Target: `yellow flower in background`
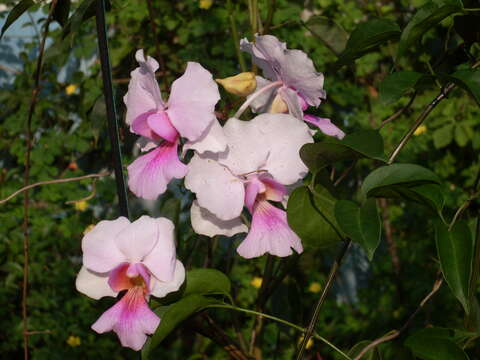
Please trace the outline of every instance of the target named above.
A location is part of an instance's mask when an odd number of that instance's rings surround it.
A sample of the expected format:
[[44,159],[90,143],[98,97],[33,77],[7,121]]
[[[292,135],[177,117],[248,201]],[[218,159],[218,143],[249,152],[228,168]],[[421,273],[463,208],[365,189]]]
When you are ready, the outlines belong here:
[[200,0],[199,3],[199,8],[202,9],[208,10],[213,4],[213,0]]
[[78,211],[84,211],[86,210],[88,206],[88,202],[83,200],[81,201],[76,201],[74,204],[75,209]]
[[255,73],[251,72],[244,72],[233,76],[222,79],[216,79],[216,82],[220,84],[224,87],[227,92],[240,96],[247,96],[254,92],[257,86],[256,81]]
[[254,277],[250,283],[252,286],[258,289],[261,287],[263,279],[260,277]]
[[422,125],[418,127],[414,132],[414,136],[418,136],[426,132],[427,131],[427,127],[424,125]]
[[76,347],[81,345],[81,339],[77,336],[69,336],[67,340],[66,341],[68,345],[72,347]]
[[94,224],[91,224],[87,226],[83,232],[83,235],[87,234],[88,232],[92,230],[95,226]]
[[316,282],[312,282],[309,287],[308,290],[309,292],[314,293],[318,293],[320,292],[322,288],[320,284],[321,283]]
[[71,95],[77,90],[78,86],[74,84],[72,84],[68,85],[65,89],[66,96],[67,95]]
[[[307,343],[305,348],[308,350],[309,349],[313,346],[314,342],[312,338],[310,337]],[[298,341],[298,345],[301,345],[302,341],[303,343],[304,336],[301,336]]]

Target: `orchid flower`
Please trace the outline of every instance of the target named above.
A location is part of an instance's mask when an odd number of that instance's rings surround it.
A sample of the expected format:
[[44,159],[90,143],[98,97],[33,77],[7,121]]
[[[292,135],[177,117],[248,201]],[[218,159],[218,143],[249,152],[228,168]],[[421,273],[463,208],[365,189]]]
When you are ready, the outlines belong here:
[[269,112],[274,113],[289,113],[300,120],[308,122],[316,126],[324,133],[341,139],[345,135],[342,130],[333,125],[329,119],[321,118],[311,115],[304,115],[304,111],[310,106],[318,107],[322,99],[326,99],[326,93],[323,89],[324,77],[322,73],[316,72],[313,62],[303,51],[287,49],[286,44],[279,41],[275,36],[269,35],[257,36],[254,43],[242,38],[240,46],[242,50],[251,54],[253,62],[262,69],[264,75],[267,79],[257,76],[257,85],[256,92],[252,94],[234,116],[238,118],[248,105],[254,112],[259,113]]
[[192,149],[202,153],[206,151],[215,152],[224,151],[226,145],[221,126],[216,119],[214,112],[215,105],[220,98],[218,88],[210,73],[199,64],[195,62],[189,62],[184,74],[173,82],[169,99],[164,102],[157,82],[155,78],[155,72],[159,66],[156,60],[149,56],[145,58],[143,50],[137,50],[136,59],[140,66],[132,71],[128,91],[124,98],[127,109],[126,121],[132,132],[142,136],[140,143],[142,151],[151,151],[135,160],[128,168],[129,179],[128,184],[132,192],[139,197],[146,199],[155,199],[166,190],[168,183],[174,178],[184,178],[188,168],[178,158],[178,147],[180,138],[184,136],[188,140],[182,151]]
[[[209,236],[220,235],[230,236],[242,232],[249,232],[237,250],[242,257],[249,258],[257,257],[267,253],[282,257],[292,254],[292,248],[300,254],[303,250],[301,240],[290,228],[287,222],[286,212],[279,207],[286,198],[288,185],[294,184],[304,177],[308,170],[299,157],[299,149],[303,144],[314,142],[307,126],[288,114],[262,114],[247,122],[231,117],[224,126],[224,131],[228,144],[228,150],[220,154],[195,154],[190,163],[185,180],[185,186],[196,194],[197,200],[192,204],[191,213],[192,228],[198,233]],[[241,215],[245,206],[252,216],[250,230],[242,221]],[[277,203],[275,207],[271,202]]]
[[153,219],[145,215],[131,223],[126,217],[120,217],[116,220],[99,222],[91,231],[87,232],[82,240],[83,265],[76,279],[76,287],[78,291],[94,299],[99,299],[106,296],[116,297],[120,291],[126,291],[123,297],[112,307],[102,314],[92,327],[98,334],[113,330],[117,334],[122,345],[139,351],[147,339],[147,334],[153,334],[160,322],[160,318],[149,308],[147,303],[150,295],[162,297],[179,289],[185,278],[185,270],[181,262],[177,260],[174,239],[174,224],[166,218]]

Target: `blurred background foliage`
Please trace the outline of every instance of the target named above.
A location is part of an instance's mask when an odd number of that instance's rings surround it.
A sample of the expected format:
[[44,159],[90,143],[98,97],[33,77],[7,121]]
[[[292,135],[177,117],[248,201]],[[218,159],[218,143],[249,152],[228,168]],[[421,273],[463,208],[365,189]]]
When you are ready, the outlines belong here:
[[[468,65],[470,55],[478,59],[478,43],[466,43],[450,16],[425,34],[420,44],[410,47],[403,60],[394,64],[396,42],[389,42],[339,70],[335,63],[350,34],[358,24],[374,18],[388,18],[403,29],[424,1],[301,0],[277,0],[269,31],[290,47],[304,50],[324,75],[328,100],[319,107],[318,114],[329,118],[347,133],[363,128],[378,128],[382,122],[409,102],[409,95],[387,105],[379,96],[380,83],[394,70],[449,73]],[[119,216],[112,175],[94,183],[90,180],[39,187],[31,192],[30,221],[30,284],[28,294],[29,329],[40,333],[30,336],[31,359],[134,359],[141,355],[120,347],[115,334],[96,335],[89,327],[111,303],[113,299],[91,300],[75,291],[75,278],[81,264],[81,237],[88,225]],[[430,212],[425,208],[406,201],[382,200],[380,206],[383,223],[382,242],[371,263],[357,245],[350,251],[318,320],[317,332],[346,351],[362,340],[373,340],[393,329],[399,329],[430,290],[439,272]],[[106,122],[94,19],[72,24],[69,35],[55,22],[51,27],[37,106],[33,120],[34,140],[31,158],[31,182],[96,173],[112,167]],[[252,37],[246,1],[162,0],[148,1],[114,0],[108,12],[110,51],[119,118],[123,119],[125,110],[122,99],[127,89],[129,74],[136,66],[134,54],[138,47],[160,60],[159,82],[164,93],[183,71],[187,61],[198,61],[218,79],[241,72],[230,21],[235,21],[239,38]],[[480,112],[474,100],[461,90],[456,90],[437,107],[400,155],[397,161],[421,164],[441,176],[448,208],[457,209],[468,197],[480,167]],[[41,33],[49,6],[40,2],[18,20],[23,26],[16,33],[33,30],[33,36],[24,40],[7,31],[0,43],[0,198],[4,198],[22,186],[25,154],[25,130]],[[244,260],[234,253],[239,240],[223,238],[212,240],[192,234],[188,212],[193,195],[176,183],[157,201],[142,201],[129,194],[133,219],[143,214],[167,216],[176,222],[179,258],[190,268],[213,267],[224,271],[232,280],[235,303],[243,308],[254,308],[265,259]],[[15,359],[22,357],[21,303],[23,268],[22,195],[0,205],[0,357]],[[267,303],[264,311],[303,326],[307,324],[338,248],[307,248],[302,255],[288,260],[289,272]],[[164,341],[151,358],[180,359],[227,359],[226,351],[193,331],[187,321]],[[461,306],[445,284],[415,320],[408,334],[427,326],[464,329],[464,314]],[[420,88],[413,104],[402,116],[381,128],[387,154],[393,149],[421,111],[440,91],[439,87],[432,81]],[[262,346],[264,359],[293,359],[300,341],[298,332],[266,320]],[[361,181],[378,163],[361,159],[352,174],[337,188],[340,198],[348,198],[357,191]],[[406,335],[379,347],[384,359],[414,359],[404,344]],[[242,100],[223,91],[221,103],[217,107],[219,119],[224,122]],[[134,138],[122,122],[120,131],[125,165],[135,157]],[[338,355],[316,340],[307,351],[310,359],[338,359]],[[209,314],[235,338],[230,312],[209,310]],[[242,314],[235,316],[245,337],[249,337],[254,318]],[[474,336],[465,349],[472,359],[480,358],[480,345]],[[258,1],[262,20],[268,19],[268,1]],[[2,24],[15,1],[3,1]],[[468,210],[473,216],[479,212],[478,200]],[[84,2],[72,1],[71,14]],[[95,193],[90,200],[66,204]],[[480,7],[478,3],[465,1],[465,7]],[[250,58],[242,55],[249,69]],[[477,332],[478,323],[468,330]],[[446,53],[448,59],[436,64]]]

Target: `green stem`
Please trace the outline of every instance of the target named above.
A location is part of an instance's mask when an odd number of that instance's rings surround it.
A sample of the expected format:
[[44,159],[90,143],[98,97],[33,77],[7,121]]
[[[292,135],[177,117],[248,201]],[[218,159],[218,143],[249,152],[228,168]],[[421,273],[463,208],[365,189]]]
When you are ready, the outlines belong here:
[[[212,304],[205,307],[208,308],[221,308],[233,310],[246,313],[252,315],[258,316],[272,320],[293,328],[305,334],[306,329],[299,326],[295,324],[280,318],[274,316],[259,312],[230,305],[226,304]],[[312,336],[317,339],[321,341],[342,355],[345,359],[352,360],[348,355],[338,348],[333,344],[315,332]]]
[[240,49],[240,42],[239,40],[237,27],[235,17],[235,12],[232,5],[231,0],[227,0],[227,7],[229,14],[230,29],[232,38],[232,40],[234,43],[235,48],[240,67],[242,72],[246,72],[247,71],[247,67],[245,61],[243,57],[243,54]]

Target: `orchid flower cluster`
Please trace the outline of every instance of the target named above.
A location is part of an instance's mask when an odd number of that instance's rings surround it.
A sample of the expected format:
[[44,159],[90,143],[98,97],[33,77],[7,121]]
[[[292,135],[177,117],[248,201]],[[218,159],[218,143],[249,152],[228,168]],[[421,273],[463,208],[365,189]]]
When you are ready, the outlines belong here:
[[[164,193],[172,180],[185,178],[184,185],[197,196],[191,207],[191,222],[195,233],[212,237],[217,235],[232,236],[239,233],[248,233],[236,250],[244,258],[258,257],[267,253],[282,257],[303,251],[301,240],[288,225],[285,207],[289,193],[309,171],[299,157],[299,150],[304,144],[313,142],[313,132],[306,123],[312,124],[327,135],[342,138],[345,134],[328,120],[304,113],[310,107],[317,107],[325,97],[323,74],[316,72],[312,61],[301,50],[290,50],[274,36],[264,35],[255,37],[255,42],[241,40],[241,49],[252,55],[252,60],[263,72],[264,78],[247,72],[219,81],[227,91],[249,97],[234,116],[221,126],[215,115],[215,107],[220,98],[218,87],[209,71],[196,62],[189,62],[183,75],[173,82],[168,100],[163,99],[155,74],[159,66],[156,60],[138,50],[135,56],[139,66],[132,72],[127,94],[123,97],[127,108],[126,122],[132,132],[140,136],[137,143],[143,154],[128,166],[128,184],[131,191],[140,198],[153,200]],[[94,299],[109,296],[124,295],[91,326],[98,333],[115,331],[123,345],[138,351],[142,348],[149,334],[153,334],[161,320],[148,306],[149,296],[161,297],[179,290],[185,278],[185,269],[176,256],[173,224],[169,219],[144,216],[133,222],[123,217],[110,221],[100,221],[82,240],[83,264],[76,282],[77,290]],[[240,116],[248,106],[258,115],[249,121],[240,120]],[[190,149],[194,154],[188,164],[182,158]]]

